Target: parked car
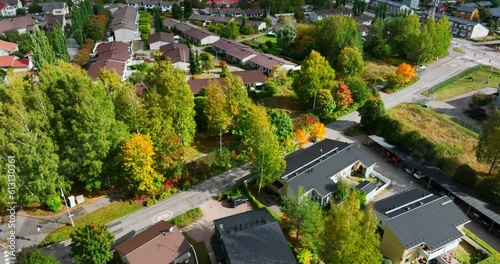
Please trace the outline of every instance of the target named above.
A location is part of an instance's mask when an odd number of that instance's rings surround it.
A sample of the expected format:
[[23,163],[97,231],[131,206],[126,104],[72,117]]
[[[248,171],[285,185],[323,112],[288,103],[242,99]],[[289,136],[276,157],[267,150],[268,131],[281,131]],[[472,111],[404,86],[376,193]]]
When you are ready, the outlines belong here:
[[420,179],[426,176],[421,172],[417,170],[415,170],[414,174],[413,172],[413,177],[417,178],[415,179]]
[[237,207],[239,205],[247,202],[248,201],[248,197],[244,196],[238,196],[240,197],[230,198],[229,201],[229,205],[233,208]]

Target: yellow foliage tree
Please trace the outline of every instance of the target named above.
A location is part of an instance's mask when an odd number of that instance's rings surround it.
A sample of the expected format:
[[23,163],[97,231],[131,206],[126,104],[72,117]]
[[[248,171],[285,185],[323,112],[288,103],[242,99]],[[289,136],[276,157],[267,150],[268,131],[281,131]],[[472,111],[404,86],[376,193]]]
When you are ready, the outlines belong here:
[[309,141],[307,136],[307,132],[305,130],[301,129],[300,129],[295,132],[296,139],[300,147],[303,148],[307,145],[308,141]]
[[311,131],[309,137],[310,140],[314,142],[318,141],[319,140],[323,140],[325,137],[327,132],[325,127],[324,124],[320,123],[316,123],[312,125]]
[[129,179],[131,183],[130,187],[133,192],[138,195],[147,194],[155,196],[162,189],[163,176],[154,170],[153,165],[154,165],[154,161],[153,157],[155,153],[151,139],[149,135],[133,134],[132,137],[124,142],[121,148],[122,151],[121,156],[124,168],[130,177]]
[[406,63],[401,63],[403,64],[400,64],[395,73],[403,77],[403,83],[401,84],[405,84],[409,82],[414,78],[415,74],[415,68],[410,65]]

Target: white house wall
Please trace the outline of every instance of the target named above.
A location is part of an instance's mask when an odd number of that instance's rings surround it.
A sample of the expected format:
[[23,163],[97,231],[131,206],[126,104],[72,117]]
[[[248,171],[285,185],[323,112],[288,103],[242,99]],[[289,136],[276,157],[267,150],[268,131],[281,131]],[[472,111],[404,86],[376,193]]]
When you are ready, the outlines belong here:
[[128,42],[130,42],[135,39],[135,35],[136,31],[129,29],[122,28],[124,29],[119,29],[114,31],[115,41]]
[[471,33],[470,38],[478,38],[485,37],[489,34],[489,30],[487,28],[480,24],[478,24],[474,26]]
[[165,45],[170,43],[171,42],[162,41],[158,41],[154,43],[153,43],[149,46],[150,50],[155,50],[153,51],[159,50],[161,46]]

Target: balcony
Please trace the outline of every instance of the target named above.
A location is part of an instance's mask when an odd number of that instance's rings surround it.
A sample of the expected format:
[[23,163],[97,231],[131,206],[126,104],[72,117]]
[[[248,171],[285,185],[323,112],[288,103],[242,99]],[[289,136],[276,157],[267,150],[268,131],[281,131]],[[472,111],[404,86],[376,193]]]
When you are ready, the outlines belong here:
[[420,256],[428,260],[431,260],[436,258],[457,247],[460,241],[460,239],[456,239],[458,240],[453,241],[446,245],[441,247],[441,248],[433,250],[429,249],[426,245],[422,246],[418,251]]

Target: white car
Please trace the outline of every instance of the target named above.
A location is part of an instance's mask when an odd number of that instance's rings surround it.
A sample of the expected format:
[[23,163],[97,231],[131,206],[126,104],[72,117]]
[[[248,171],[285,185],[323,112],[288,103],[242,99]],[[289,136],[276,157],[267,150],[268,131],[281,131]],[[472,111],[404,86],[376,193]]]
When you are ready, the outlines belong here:
[[416,179],[420,179],[424,177],[425,175],[419,171],[415,170],[415,173],[414,171],[413,175]]
[[420,71],[426,71],[424,70],[428,67],[424,65],[422,65],[419,67]]

